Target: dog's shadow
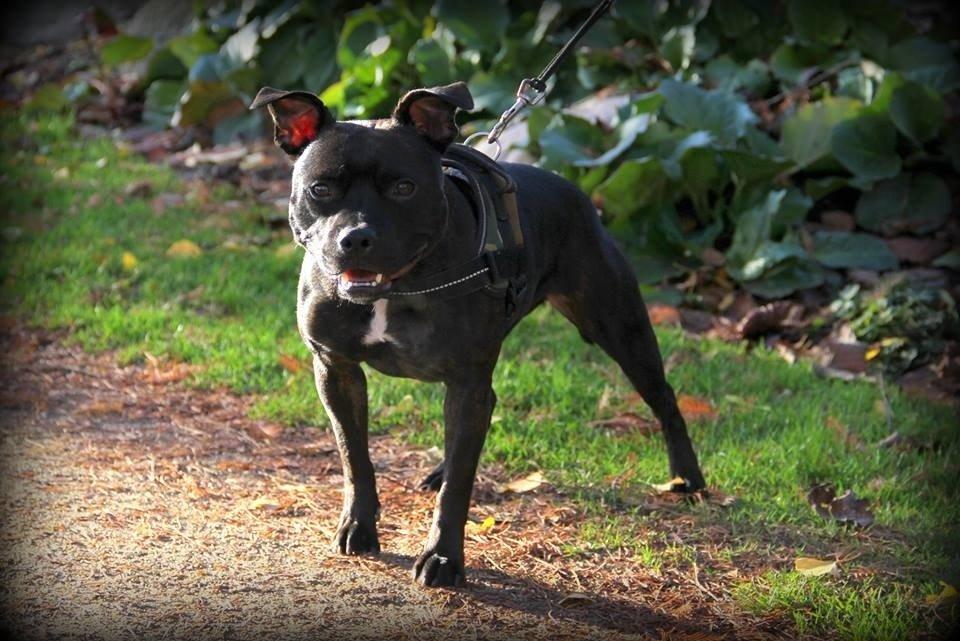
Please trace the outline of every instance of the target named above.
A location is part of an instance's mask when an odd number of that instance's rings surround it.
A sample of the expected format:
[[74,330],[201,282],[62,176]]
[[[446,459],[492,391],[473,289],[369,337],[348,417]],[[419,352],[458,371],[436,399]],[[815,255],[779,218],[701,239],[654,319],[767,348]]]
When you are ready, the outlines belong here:
[[[446,590],[459,596],[465,601],[473,601],[488,606],[509,609],[548,620],[573,622],[627,634],[655,633],[659,631],[674,633],[724,633],[717,629],[715,619],[710,626],[705,621],[698,624],[696,616],[675,617],[641,603],[614,598],[588,592],[564,592],[533,579],[513,576],[501,571],[487,568],[468,567],[468,580],[464,585],[454,588],[429,588]],[[402,569],[409,575],[414,562],[412,556],[382,552],[377,559],[387,565]]]

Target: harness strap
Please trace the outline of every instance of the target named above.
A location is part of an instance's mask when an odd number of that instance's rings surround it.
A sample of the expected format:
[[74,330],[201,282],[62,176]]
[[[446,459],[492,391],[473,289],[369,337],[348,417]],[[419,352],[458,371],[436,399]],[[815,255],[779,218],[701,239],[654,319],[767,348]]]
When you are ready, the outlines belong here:
[[414,281],[398,280],[386,296],[394,298],[425,296],[445,300],[485,289],[492,294],[505,297],[506,312],[509,316],[515,307],[516,298],[526,285],[526,254],[516,197],[517,187],[511,176],[499,165],[487,156],[470,147],[454,143],[447,149],[442,160],[444,169],[450,179],[458,181],[467,186],[477,217],[477,247],[475,256],[467,262],[439,271]]

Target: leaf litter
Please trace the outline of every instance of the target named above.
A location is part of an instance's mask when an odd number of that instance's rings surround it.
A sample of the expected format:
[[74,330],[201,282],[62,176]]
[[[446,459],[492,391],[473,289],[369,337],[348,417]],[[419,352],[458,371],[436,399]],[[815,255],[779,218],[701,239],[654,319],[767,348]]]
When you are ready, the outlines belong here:
[[[105,634],[206,639],[223,638],[225,628],[271,638],[317,638],[334,634],[343,638],[460,639],[483,637],[626,639],[646,636],[680,638],[777,638],[767,626],[730,602],[720,602],[736,583],[758,575],[775,563],[756,556],[735,565],[721,554],[730,534],[717,524],[695,523],[679,492],[647,498],[661,502],[652,530],[698,546],[698,571],[671,562],[654,571],[628,549],[612,547],[584,553],[570,552],[587,517],[572,505],[538,471],[510,480],[494,462],[480,471],[468,531],[469,585],[457,590],[422,590],[409,581],[409,568],[422,543],[436,496],[415,489],[439,458],[400,444],[388,435],[370,437],[383,510],[380,525],[382,557],[341,557],[328,551],[340,510],[342,477],[333,436],[313,428],[285,429],[252,421],[246,415],[252,399],[149,380],[148,372],[165,366],[159,359],[119,369],[111,355],[90,356],[47,340],[17,342],[37,345],[30,351],[10,347],[4,351],[19,358],[2,375],[12,395],[42,397],[43,403],[1,408],[7,430],[0,452],[5,471],[19,483],[17,494],[0,497],[3,514],[19,527],[0,531],[0,578],[9,589],[0,595],[0,604],[17,625],[51,637]],[[697,495],[708,503],[726,500],[714,491]],[[434,626],[428,635],[413,623],[425,618]],[[84,413],[83,407],[99,407],[111,411]],[[786,618],[777,626],[792,629]]]

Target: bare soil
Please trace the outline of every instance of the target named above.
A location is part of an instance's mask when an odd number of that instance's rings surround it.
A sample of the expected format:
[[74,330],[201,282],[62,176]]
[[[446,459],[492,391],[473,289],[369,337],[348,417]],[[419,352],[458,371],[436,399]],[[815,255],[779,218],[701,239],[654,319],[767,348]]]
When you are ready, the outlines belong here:
[[[374,437],[371,444],[384,509],[379,526],[383,553],[378,557],[343,557],[329,550],[340,504],[341,470],[332,435],[316,428],[285,428],[249,419],[246,412],[253,399],[166,382],[148,365],[118,367],[114,354],[90,355],[62,343],[62,337],[28,330],[7,321],[0,337],[5,362],[0,403],[0,627],[19,639],[549,639],[768,639],[794,636],[784,620],[755,618],[736,609],[728,589],[738,570],[704,551],[700,566],[649,569],[626,550],[565,554],[584,516],[548,485],[526,494],[500,494],[493,489],[503,476],[489,468],[477,484],[472,518],[495,517],[494,528],[467,535],[468,584],[458,589],[422,589],[413,583],[409,572],[429,523],[434,497],[417,489],[417,483],[436,462],[430,452],[411,449],[389,436]],[[665,526],[681,537],[691,525],[681,509]]]

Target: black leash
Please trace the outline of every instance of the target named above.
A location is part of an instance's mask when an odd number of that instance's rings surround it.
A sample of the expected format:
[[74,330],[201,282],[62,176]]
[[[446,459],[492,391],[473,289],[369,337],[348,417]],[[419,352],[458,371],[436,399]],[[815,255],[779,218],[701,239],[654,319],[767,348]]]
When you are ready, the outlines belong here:
[[[498,141],[499,137],[508,124],[524,107],[533,105],[540,101],[545,95],[547,81],[557,70],[559,66],[579,41],[613,4],[614,0],[602,0],[594,8],[588,17],[537,77],[522,79],[516,93],[517,99],[513,105],[503,113],[498,121],[487,135],[487,144],[497,145],[497,152],[495,158],[499,157],[501,149]],[[468,144],[470,139],[483,133],[469,137],[464,144]]]

